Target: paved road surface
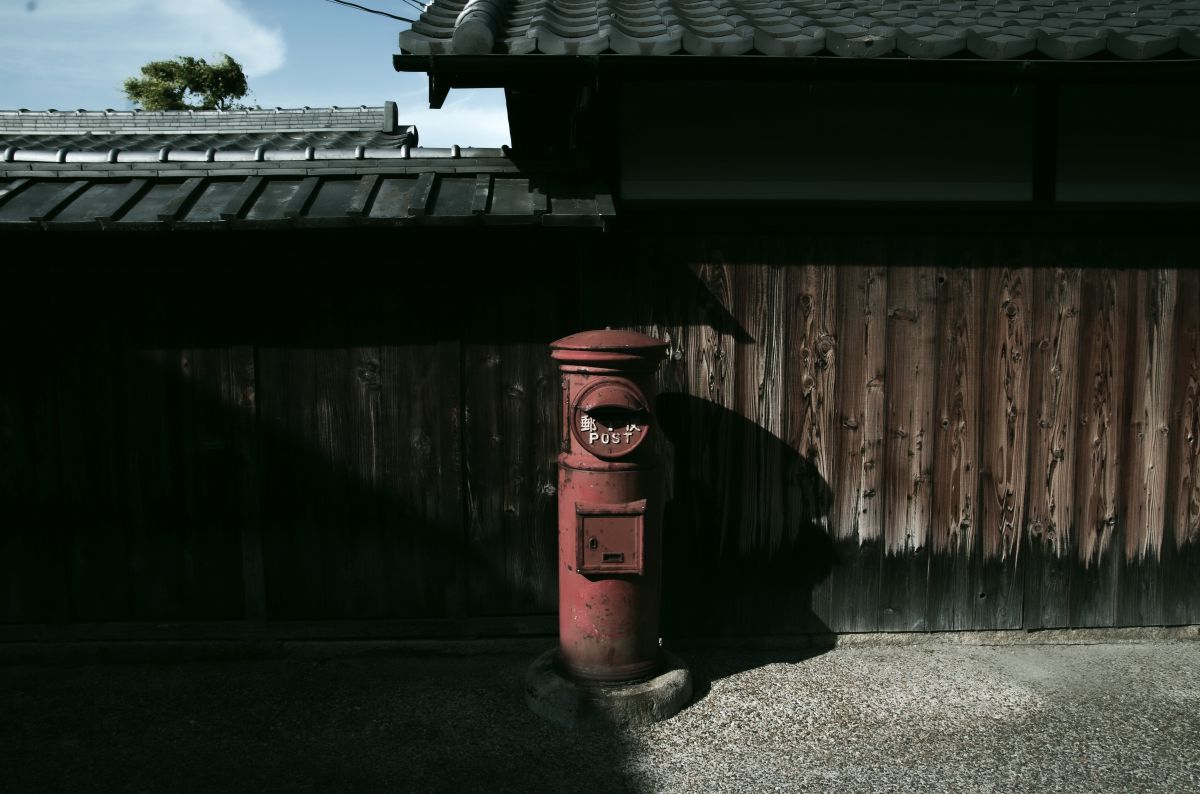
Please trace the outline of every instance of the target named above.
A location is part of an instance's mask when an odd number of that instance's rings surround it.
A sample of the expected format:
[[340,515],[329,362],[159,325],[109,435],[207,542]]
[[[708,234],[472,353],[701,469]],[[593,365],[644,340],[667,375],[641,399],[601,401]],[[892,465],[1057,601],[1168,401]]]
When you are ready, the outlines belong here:
[[0,788],[8,794],[45,791],[268,792],[465,791],[826,791],[850,792],[973,791],[1200,791],[1200,642],[1183,640],[1125,644],[996,647],[940,644],[841,647],[828,651],[752,652],[694,649],[683,653],[698,674],[698,697],[683,714],[649,729],[568,734],[538,720],[524,708],[521,678],[539,643],[477,644],[469,655],[454,645],[398,649],[333,656],[293,647],[287,657],[236,659],[225,653],[200,661],[64,661],[36,664],[0,654]]

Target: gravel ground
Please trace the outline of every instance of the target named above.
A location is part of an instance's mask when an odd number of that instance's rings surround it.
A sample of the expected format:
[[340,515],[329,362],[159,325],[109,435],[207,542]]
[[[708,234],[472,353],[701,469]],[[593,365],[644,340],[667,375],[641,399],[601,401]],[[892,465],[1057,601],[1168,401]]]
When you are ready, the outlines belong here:
[[698,679],[693,705],[667,722],[642,730],[568,734],[531,715],[523,704],[522,679],[538,645],[429,647],[345,656],[210,659],[201,661],[8,663],[0,668],[0,788],[6,792],[75,791],[575,791],[1083,791],[1200,791],[1200,641],[1164,641],[1151,643],[998,647],[961,645],[849,646],[827,651],[685,651]]

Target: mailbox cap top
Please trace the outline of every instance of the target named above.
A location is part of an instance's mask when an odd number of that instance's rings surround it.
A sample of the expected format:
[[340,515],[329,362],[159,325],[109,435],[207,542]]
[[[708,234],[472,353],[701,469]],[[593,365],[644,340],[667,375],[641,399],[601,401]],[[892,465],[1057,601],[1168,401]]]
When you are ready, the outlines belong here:
[[606,329],[576,333],[553,342],[550,346],[552,350],[607,351],[638,355],[642,357],[655,359],[664,357],[667,346],[666,342],[635,331]]

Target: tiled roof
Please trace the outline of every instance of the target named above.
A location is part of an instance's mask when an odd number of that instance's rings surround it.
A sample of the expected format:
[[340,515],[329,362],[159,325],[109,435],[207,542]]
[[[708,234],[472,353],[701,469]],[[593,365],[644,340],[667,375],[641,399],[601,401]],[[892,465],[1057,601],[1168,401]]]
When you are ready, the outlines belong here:
[[401,50],[415,55],[484,53],[582,55],[609,53],[631,55],[739,55],[800,56],[829,55],[863,58],[891,55],[925,59],[951,57],[1076,59],[1103,54],[1125,59],[1146,59],[1172,54],[1200,58],[1200,0],[851,0],[843,3],[820,0],[434,0],[411,29],[400,34]]
[[614,212],[610,195],[592,182],[574,180],[551,165],[515,163],[507,148],[418,148],[415,128],[397,126],[394,102],[381,108],[167,113],[24,111],[0,111],[0,230],[119,229],[217,229],[367,225],[517,225],[602,226]]
[[43,132],[47,134],[84,131],[135,133],[218,132],[259,132],[349,130],[375,130],[394,131],[396,126],[396,103],[389,102],[382,106],[275,109],[252,108],[235,110],[144,111],[88,110],[0,110],[0,131],[26,133]]
[[159,151],[166,147],[180,151],[251,152],[260,147],[273,151],[302,151],[309,147],[320,150],[333,149],[353,149],[360,146],[376,149],[397,149],[404,145],[416,145],[416,134],[409,128],[400,134],[390,134],[375,130],[359,130],[308,132],[304,131],[269,133],[101,133],[87,132],[56,134],[13,134],[0,129],[0,153],[9,148],[20,151],[39,150],[54,152],[65,150],[69,152],[105,152]]
[[167,149],[160,151],[120,151],[110,158],[106,152],[30,150],[10,150],[4,153],[12,159],[0,158],[0,175],[46,177],[68,176],[105,177],[128,175],[164,177],[185,176],[221,176],[270,175],[281,171],[302,174],[365,173],[382,169],[401,173],[413,170],[441,170],[453,172],[482,166],[514,168],[507,148],[441,147],[404,147],[393,149],[292,150],[218,151],[208,157],[202,152]]
[[103,175],[64,172],[29,176],[0,172],[0,233],[7,231],[287,228],[342,226],[481,225],[603,226],[614,213],[611,196],[593,186],[544,173],[528,174],[504,159],[480,158],[473,161],[443,161],[435,167],[427,163],[407,171],[376,166],[363,173],[326,169],[316,174],[282,168],[271,173],[174,176],[111,173]]
[[0,171],[13,162],[207,162],[275,160],[361,159],[366,156],[407,157],[406,149],[417,145],[416,127],[397,125],[395,102],[381,107],[208,111],[0,111]]

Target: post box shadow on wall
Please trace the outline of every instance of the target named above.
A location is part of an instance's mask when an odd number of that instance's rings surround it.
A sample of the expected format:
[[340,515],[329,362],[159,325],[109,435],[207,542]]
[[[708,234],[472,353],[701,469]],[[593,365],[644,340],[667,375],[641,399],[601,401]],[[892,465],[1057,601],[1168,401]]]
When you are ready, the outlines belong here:
[[812,635],[811,647],[757,654],[704,655],[711,663],[696,668],[696,701],[706,696],[710,681],[774,661],[800,661],[829,649],[830,630],[814,609],[814,594],[835,564],[834,546],[824,528],[832,493],[814,465],[789,444],[733,410],[684,393],[662,393],[656,399],[656,412],[663,431],[671,443],[673,456],[664,521],[663,635],[668,642],[722,636],[790,633]]

